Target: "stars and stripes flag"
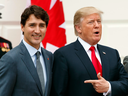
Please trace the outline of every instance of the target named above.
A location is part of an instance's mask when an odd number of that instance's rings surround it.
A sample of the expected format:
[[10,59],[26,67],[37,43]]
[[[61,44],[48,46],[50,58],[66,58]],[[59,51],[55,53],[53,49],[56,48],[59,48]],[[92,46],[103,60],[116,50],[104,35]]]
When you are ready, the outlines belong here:
[[37,5],[41,7],[46,11],[47,11],[48,15],[49,15],[50,19],[47,29],[45,37],[42,42],[43,47],[48,50],[52,52],[53,52],[57,49],[65,45],[66,43],[66,37],[65,22],[63,8],[62,0],[28,0],[27,2],[27,6],[32,5]]

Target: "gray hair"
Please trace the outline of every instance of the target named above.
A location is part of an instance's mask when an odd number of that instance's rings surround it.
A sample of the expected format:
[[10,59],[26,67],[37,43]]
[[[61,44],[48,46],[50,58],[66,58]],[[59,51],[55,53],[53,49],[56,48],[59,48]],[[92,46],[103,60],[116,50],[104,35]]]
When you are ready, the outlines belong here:
[[100,15],[100,17],[103,12],[99,10],[94,7],[84,7],[76,11],[75,15],[74,16],[74,23],[75,35],[78,36],[78,33],[75,27],[76,25],[80,25],[80,24],[84,17],[85,17],[92,14],[96,13]]

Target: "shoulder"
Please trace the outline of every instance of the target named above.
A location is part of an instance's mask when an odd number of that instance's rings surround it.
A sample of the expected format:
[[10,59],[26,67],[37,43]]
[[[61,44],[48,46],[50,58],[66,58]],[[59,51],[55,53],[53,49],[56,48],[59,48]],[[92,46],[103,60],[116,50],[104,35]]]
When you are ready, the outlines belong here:
[[20,46],[19,45],[15,47],[6,53],[5,56],[7,56],[7,55],[12,58],[15,57],[13,58],[17,58],[17,55],[19,58],[19,55],[21,52]]
[[74,50],[75,46],[74,47],[74,42],[69,44],[68,44],[58,49],[54,52],[54,57],[64,57],[62,56],[66,57],[69,57],[74,55],[75,54]]
[[100,52],[104,52],[108,54],[110,56],[118,56],[119,58],[119,53],[117,49],[110,47],[98,44],[97,47]]
[[117,50],[117,49],[110,47],[98,44],[97,47],[102,49],[104,50],[108,50],[111,51],[109,50],[113,51]]
[[10,41],[2,37],[0,37],[0,42],[12,43]]
[[125,56],[123,60],[123,63],[124,65],[128,63],[128,56]]
[[19,62],[18,60],[19,56],[19,52],[18,51],[16,51],[20,49],[16,47],[13,49],[12,49],[8,52],[4,54],[0,60],[1,63],[4,64],[6,65],[4,66],[11,66],[9,65],[13,66],[15,64],[16,60]]
[[74,44],[75,42],[68,44],[62,47],[55,51],[55,52],[58,51],[62,51],[63,52],[72,50],[74,48]]
[[0,47],[2,44],[2,48],[4,46],[6,48],[12,49],[12,43],[8,40],[2,37],[0,37]]

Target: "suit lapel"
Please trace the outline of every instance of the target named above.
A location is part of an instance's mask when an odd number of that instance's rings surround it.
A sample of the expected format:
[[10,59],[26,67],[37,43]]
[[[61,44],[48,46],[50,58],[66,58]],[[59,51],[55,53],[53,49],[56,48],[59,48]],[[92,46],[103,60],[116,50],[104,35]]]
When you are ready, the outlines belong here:
[[97,46],[100,56],[102,64],[102,72],[103,76],[107,81],[109,78],[109,71],[110,73],[109,68],[110,64],[109,66],[109,61],[107,57],[108,57],[107,53],[102,46],[98,44]]
[[[85,51],[83,47],[78,40],[73,44],[75,44],[75,48],[74,46],[75,52],[78,57],[82,62],[88,72],[88,73],[92,79],[96,79],[97,77],[95,69],[90,59]],[[105,51],[103,46],[102,48],[102,46],[98,44],[97,46],[100,56],[102,64],[102,70],[103,74],[102,72],[104,78],[107,80],[109,79],[109,73],[110,71],[109,70],[109,65],[110,67],[109,62],[109,61],[107,57],[108,56],[106,51]]]
[[21,50],[21,53],[22,57],[21,58],[29,71],[31,74],[37,85],[39,89],[41,94],[43,95],[40,82],[39,79],[36,69],[30,56],[28,51],[22,41],[19,46],[20,46]]
[[45,91],[45,96],[47,96],[49,88],[50,81],[49,77],[50,79],[50,63],[49,58],[45,50],[45,49],[42,48],[41,50],[43,55],[46,69],[46,77],[47,79]]
[[78,57],[82,62],[82,63],[90,76],[92,79],[97,79],[97,75],[93,65],[90,59],[85,51],[83,47],[78,40],[74,43],[76,45],[74,46],[75,52]]

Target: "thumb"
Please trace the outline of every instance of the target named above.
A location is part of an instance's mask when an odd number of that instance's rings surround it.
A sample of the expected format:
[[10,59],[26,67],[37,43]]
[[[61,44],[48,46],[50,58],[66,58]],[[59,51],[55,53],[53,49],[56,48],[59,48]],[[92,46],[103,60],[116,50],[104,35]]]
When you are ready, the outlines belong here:
[[103,79],[102,78],[100,71],[97,75],[98,80],[99,79]]

